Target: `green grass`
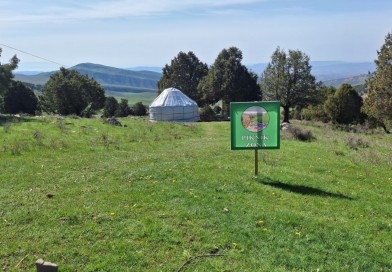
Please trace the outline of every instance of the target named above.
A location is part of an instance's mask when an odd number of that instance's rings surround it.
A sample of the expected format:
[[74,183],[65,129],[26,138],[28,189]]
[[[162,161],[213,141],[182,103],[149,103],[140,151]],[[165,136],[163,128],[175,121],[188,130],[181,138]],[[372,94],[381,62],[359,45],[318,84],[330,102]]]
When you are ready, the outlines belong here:
[[[254,151],[230,151],[230,130],[228,122],[184,124],[180,123],[150,123],[144,118],[125,118],[120,120],[127,127],[113,127],[97,119],[16,118],[0,116],[0,268],[4,271],[35,271],[34,263],[38,258],[57,263],[62,271],[175,271],[190,257],[208,254],[214,249],[225,256],[199,258],[186,265],[182,271],[388,271],[392,268],[391,254],[392,250],[392,137],[381,134],[349,134],[321,125],[298,125],[312,131],[316,139],[310,142],[295,141],[283,132],[280,150],[260,151],[259,177],[254,177]],[[353,138],[365,140],[369,144],[354,149],[349,146]]]

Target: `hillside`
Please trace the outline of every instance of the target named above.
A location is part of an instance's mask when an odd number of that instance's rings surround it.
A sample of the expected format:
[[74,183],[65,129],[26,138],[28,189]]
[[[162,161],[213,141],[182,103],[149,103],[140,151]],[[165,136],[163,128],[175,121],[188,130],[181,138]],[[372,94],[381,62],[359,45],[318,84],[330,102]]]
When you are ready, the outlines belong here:
[[323,81],[323,85],[327,86],[331,86],[338,87],[342,84],[345,83],[347,83],[353,86],[362,85],[364,85],[369,76],[368,74],[363,74],[361,75],[344,78],[327,80]]
[[[134,71],[106,66],[98,64],[86,63],[82,64],[79,64],[70,68],[97,80],[103,87],[107,95],[111,95],[119,97],[123,97],[123,95],[118,95],[125,93],[134,94],[138,96],[143,93],[148,93],[147,95],[143,95],[143,102],[149,103],[156,96],[157,90],[157,82],[162,74],[151,71]],[[44,85],[54,72],[45,72],[34,75],[15,74],[15,79],[20,81],[37,85]]]
[[[392,222],[391,197],[392,189],[391,164],[392,136],[379,133],[351,133],[335,130],[334,126],[294,122],[295,127],[310,130],[316,139],[310,142],[300,142],[291,137],[287,130],[282,132],[281,150],[260,150],[260,176],[254,177],[254,154],[252,150],[230,151],[230,122],[169,123],[150,123],[148,118],[119,118],[124,127],[114,127],[97,119],[47,117],[43,118],[0,116],[0,137],[2,141],[0,152],[0,234],[0,266],[3,271],[36,271],[34,263],[39,258],[59,264],[59,271],[180,271],[179,267],[192,257],[203,256],[189,263],[184,271],[392,271]],[[215,253],[221,256],[208,256]]]

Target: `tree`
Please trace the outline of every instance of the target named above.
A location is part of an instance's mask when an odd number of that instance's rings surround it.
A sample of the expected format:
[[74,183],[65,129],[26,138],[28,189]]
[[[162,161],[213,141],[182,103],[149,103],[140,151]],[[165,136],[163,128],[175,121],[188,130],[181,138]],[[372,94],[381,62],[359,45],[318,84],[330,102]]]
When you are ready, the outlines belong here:
[[172,60],[170,65],[165,65],[162,76],[158,82],[158,94],[160,94],[163,90],[167,88],[172,87],[179,89],[184,92],[187,96],[196,101],[199,105],[203,105],[202,96],[197,87],[203,77],[207,75],[208,71],[208,67],[207,64],[203,63],[198,59],[194,53],[190,51],[189,53],[179,52],[177,56]]
[[310,105],[300,111],[300,117],[301,119],[318,121],[327,122],[331,121],[330,116],[326,113],[324,105],[328,98],[334,95],[337,91],[335,87],[331,86],[320,86],[319,102],[316,104]]
[[83,111],[91,104],[90,106],[92,110],[98,110],[104,106],[105,99],[104,90],[97,81],[74,70],[69,70],[63,67],[60,70],[52,75],[49,80],[44,86],[40,100],[41,105],[44,110],[51,113],[56,113],[64,115],[77,114],[79,117]]
[[334,123],[335,122],[341,124],[349,124],[354,122],[358,122],[362,121],[361,106],[362,108],[362,99],[355,90],[350,84],[345,83],[340,86],[334,95],[330,96],[329,97],[324,106],[325,111]]
[[[14,70],[17,68],[19,61],[15,54],[10,60],[8,64],[1,64],[0,62],[0,96],[4,95],[4,93],[9,87],[14,76],[12,72]],[[2,50],[0,47],[0,58],[1,56]]]
[[38,100],[33,91],[22,83],[18,81],[12,81],[11,86],[5,91],[4,98],[4,112],[12,114],[21,113],[35,114],[36,110],[37,110]]
[[142,102],[138,102],[133,106],[132,110],[133,108],[133,114],[137,116],[143,116],[147,115],[147,111],[145,106],[144,106]]
[[112,96],[108,96],[105,101],[103,111],[103,117],[107,118],[115,116],[115,112],[117,111],[118,107],[118,101]]
[[[12,72],[14,70],[17,68],[19,61],[15,54],[10,60],[8,64],[1,64],[1,61],[0,64],[0,110],[4,110],[4,96],[5,92],[9,89],[11,83],[14,76]],[[2,50],[0,47],[0,58],[1,56]]]
[[131,110],[128,104],[128,100],[123,98],[122,98],[119,104],[118,105],[117,109],[115,113],[115,116],[118,117],[125,117],[131,114]]
[[367,95],[364,100],[363,112],[380,123],[380,124],[387,133],[390,133],[390,129],[392,128],[392,34],[388,33],[385,39],[385,43],[381,47],[380,51],[377,52],[378,56],[377,60],[375,60],[376,68],[375,72],[371,74],[371,76],[366,83],[367,87]]
[[289,116],[290,108],[295,107],[301,109],[309,105],[319,103],[320,83],[316,83],[315,77],[311,73],[311,65],[309,64],[310,58],[304,53],[298,50],[289,50],[288,55],[278,47],[273,54],[269,63],[261,76],[260,87],[263,99],[280,101],[284,111],[284,115],[283,122],[289,122]]
[[230,102],[235,102],[254,101],[259,99],[259,88],[257,82],[257,75],[247,70],[245,66],[241,64],[242,58],[242,53],[237,47],[232,47],[228,49],[223,49],[220,53],[206,76],[202,80],[199,86],[199,89],[203,94],[204,99],[207,103],[212,104],[222,100],[222,114],[229,115],[229,110]]

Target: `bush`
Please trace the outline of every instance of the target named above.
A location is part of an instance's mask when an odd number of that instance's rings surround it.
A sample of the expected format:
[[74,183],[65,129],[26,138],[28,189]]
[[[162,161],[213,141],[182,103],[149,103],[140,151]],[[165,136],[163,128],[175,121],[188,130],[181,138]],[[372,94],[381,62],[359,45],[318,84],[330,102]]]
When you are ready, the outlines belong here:
[[20,113],[35,114],[38,108],[38,100],[34,93],[31,89],[27,87],[21,82],[17,81],[13,81],[9,89],[6,91],[2,100],[2,110],[6,113],[15,114]]
[[145,106],[144,106],[142,102],[137,102],[132,108],[133,114],[136,116],[143,116],[147,115],[147,110]]
[[208,105],[206,105],[201,109],[200,114],[200,120],[204,122],[206,122],[215,121],[216,119],[215,113],[212,108]]
[[334,95],[328,98],[324,105],[324,109],[332,121],[332,122],[340,124],[346,124],[359,123],[363,121],[363,114],[361,114],[362,99],[354,89],[351,85],[345,83],[341,85]]
[[222,112],[222,108],[220,106],[216,105],[215,107],[214,105],[214,111],[216,114],[220,114]]
[[346,140],[346,144],[349,148],[354,150],[358,150],[359,147],[366,148],[370,146],[370,144],[366,139],[349,136]]
[[316,106],[310,106],[306,108],[302,109],[301,113],[300,114],[300,119],[305,120],[320,121],[325,123],[330,121],[330,119],[324,109],[324,106],[322,105],[318,105]]
[[309,141],[315,140],[315,136],[313,134],[310,130],[292,126],[290,126],[284,131],[287,133],[293,138],[297,140],[311,142]]

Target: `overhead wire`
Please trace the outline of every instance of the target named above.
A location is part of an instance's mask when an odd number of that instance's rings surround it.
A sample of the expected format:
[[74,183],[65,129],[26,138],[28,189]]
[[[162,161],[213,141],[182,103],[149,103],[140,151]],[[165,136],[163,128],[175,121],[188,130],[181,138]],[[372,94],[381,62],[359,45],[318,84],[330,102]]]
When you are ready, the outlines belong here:
[[64,67],[66,66],[62,64],[48,59],[46,58],[41,57],[31,53],[21,50],[11,46],[0,43],[0,46],[3,46],[17,51],[31,56],[45,61],[50,62],[54,64],[61,65],[59,66]]

